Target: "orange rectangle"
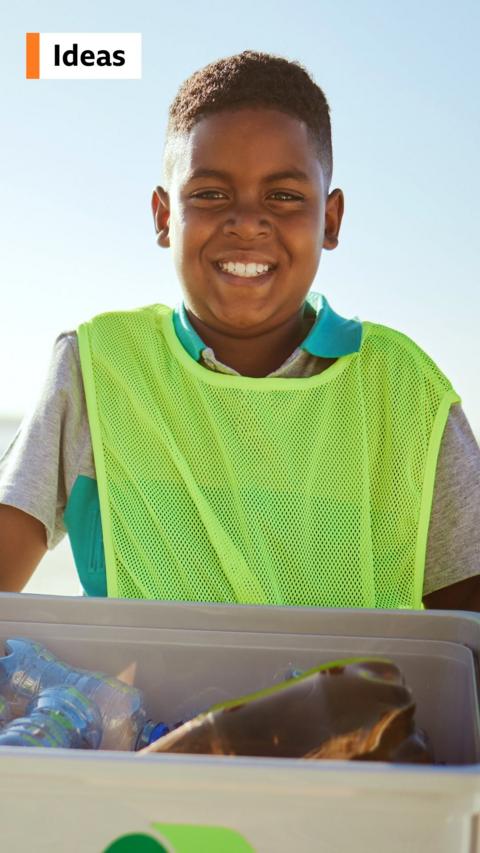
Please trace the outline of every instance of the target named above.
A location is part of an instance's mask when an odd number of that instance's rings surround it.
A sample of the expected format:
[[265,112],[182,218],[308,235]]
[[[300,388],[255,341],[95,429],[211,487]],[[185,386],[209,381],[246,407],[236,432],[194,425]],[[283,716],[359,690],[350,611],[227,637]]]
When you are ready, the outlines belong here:
[[26,79],[39,79],[40,75],[40,35],[37,31],[32,33],[26,33]]

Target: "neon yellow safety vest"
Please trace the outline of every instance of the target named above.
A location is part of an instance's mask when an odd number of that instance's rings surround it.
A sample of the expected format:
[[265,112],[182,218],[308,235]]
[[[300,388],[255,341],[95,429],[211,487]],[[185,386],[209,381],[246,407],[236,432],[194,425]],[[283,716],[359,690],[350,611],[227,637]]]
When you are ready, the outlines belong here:
[[420,608],[428,529],[438,452],[450,405],[460,399],[433,361],[405,335],[386,327],[365,321],[360,351],[341,357],[323,373],[306,378],[252,378],[209,371],[188,354],[176,336],[172,309],[161,304],[130,311],[104,313],[79,327],[78,336],[99,493],[109,596],[230,603],[343,607]]

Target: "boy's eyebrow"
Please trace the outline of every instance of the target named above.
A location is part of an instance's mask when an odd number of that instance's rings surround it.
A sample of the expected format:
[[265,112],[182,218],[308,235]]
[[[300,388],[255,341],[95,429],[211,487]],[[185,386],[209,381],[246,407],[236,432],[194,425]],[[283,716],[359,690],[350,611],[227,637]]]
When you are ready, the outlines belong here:
[[[264,179],[265,182],[271,182],[280,180],[291,179],[303,182],[309,182],[310,178],[304,171],[295,168],[285,170],[269,174]],[[187,177],[187,182],[197,178],[216,177],[228,181],[231,177],[229,173],[225,171],[199,167],[191,172]]]
[[287,179],[291,179],[296,180],[302,182],[309,182],[310,180],[309,176],[304,172],[296,168],[294,168],[270,174],[264,179],[269,182]]

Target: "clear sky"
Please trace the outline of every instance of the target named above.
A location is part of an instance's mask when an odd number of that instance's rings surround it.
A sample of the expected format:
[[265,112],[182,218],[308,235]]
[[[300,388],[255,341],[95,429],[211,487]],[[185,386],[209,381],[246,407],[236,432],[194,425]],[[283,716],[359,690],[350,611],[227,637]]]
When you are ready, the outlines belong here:
[[[99,312],[160,302],[173,305],[182,297],[168,251],[156,247],[150,209],[151,190],[161,179],[161,154],[169,104],[186,76],[214,59],[250,48],[275,53],[303,63],[326,93],[331,107],[334,139],[334,186],[342,187],[347,205],[338,249],[324,253],[313,289],[323,292],[337,312],[390,325],[408,334],[435,359],[456,387],[475,433],[480,436],[479,355],[480,96],[480,5],[477,0],[402,0],[245,0],[239,5],[224,2],[84,0],[79,5],[52,0],[23,0],[3,11],[1,38],[2,90],[0,186],[1,240],[0,415],[21,415],[32,407],[43,382],[55,336]],[[24,44],[26,32],[141,32],[143,36],[143,77],[141,81],[25,81]]]

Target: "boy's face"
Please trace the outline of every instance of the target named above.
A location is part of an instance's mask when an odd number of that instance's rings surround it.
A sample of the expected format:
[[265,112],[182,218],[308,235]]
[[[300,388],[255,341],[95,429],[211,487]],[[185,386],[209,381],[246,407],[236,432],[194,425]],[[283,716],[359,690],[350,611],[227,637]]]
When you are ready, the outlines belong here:
[[[169,192],[158,186],[153,194],[152,204],[159,245],[171,247],[186,306],[204,323],[221,333],[247,337],[269,331],[290,318],[301,309],[317,270],[323,248],[335,248],[343,211],[343,195],[337,189],[327,197],[323,172],[305,124],[297,119],[274,109],[243,108],[233,111],[224,111],[202,119],[181,143],[173,168]],[[237,266],[231,272],[220,269],[221,262],[269,264],[269,270],[253,277],[239,277]]]

